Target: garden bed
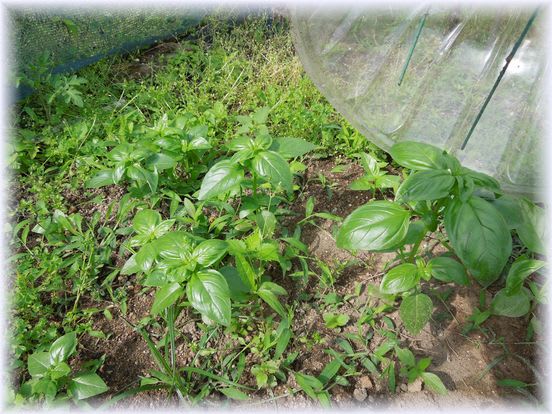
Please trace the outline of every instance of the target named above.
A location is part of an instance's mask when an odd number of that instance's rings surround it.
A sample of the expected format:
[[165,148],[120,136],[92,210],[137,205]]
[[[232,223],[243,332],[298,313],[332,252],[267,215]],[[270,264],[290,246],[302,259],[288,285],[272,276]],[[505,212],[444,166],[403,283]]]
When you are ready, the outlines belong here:
[[[541,316],[542,306],[533,306],[529,314],[516,318],[494,315],[477,321],[477,316],[489,307],[500,287],[482,288],[471,278],[468,285],[423,280],[418,290],[431,298],[434,306],[428,323],[415,335],[405,326],[399,312],[400,296],[389,297],[379,292],[383,277],[399,261],[395,252],[353,251],[337,247],[336,236],[344,218],[373,200],[395,201],[393,185],[376,186],[370,190],[351,190],[351,185],[367,173],[359,153],[367,153],[397,185],[406,177],[407,171],[367,141],[333,110],[303,73],[292,46],[285,18],[248,17],[241,25],[227,25],[214,18],[189,35],[132,56],[104,61],[78,74],[89,79],[84,94],[86,107],[74,108],[61,105],[42,114],[40,98],[23,103],[17,122],[16,146],[11,166],[15,171],[10,212],[13,219],[14,307],[10,324],[12,335],[13,403],[42,402],[24,383],[42,378],[30,372],[29,358],[48,351],[57,338],[76,333],[73,349],[67,344],[64,356],[72,375],[97,375],[107,388],[90,397],[91,406],[114,403],[116,407],[168,408],[181,402],[209,407],[272,408],[318,407],[328,401],[335,407],[359,406],[395,409],[460,406],[482,408],[517,403],[540,405],[540,348],[544,341],[530,316]],[[201,239],[247,241],[249,251],[261,220],[241,207],[259,193],[270,198],[268,208],[253,207],[254,214],[278,217],[271,235],[262,234],[261,241],[277,247],[278,259],[247,259],[259,269],[259,283],[272,283],[275,294],[232,298],[232,320],[217,324],[182,290],[181,300],[159,308],[159,293],[165,286],[130,262],[148,242],[140,240],[136,216],[148,214],[168,226],[157,238],[161,239],[169,229],[189,232]],[[315,146],[297,156],[287,156],[284,162],[293,173],[294,191],[282,191],[283,183],[261,174],[250,153],[233,159],[243,177],[238,192],[229,187],[230,196],[211,195],[204,182],[221,158],[244,151],[241,141],[232,147],[232,141],[250,133],[251,123],[257,154],[277,153],[264,137],[296,137]],[[118,183],[110,183],[103,172],[112,168],[108,152],[127,144],[137,151],[147,147],[147,139],[170,139],[175,130],[194,131],[185,139],[209,146],[187,149],[193,155],[159,171],[146,161]],[[437,376],[449,393],[440,395],[419,376],[408,381],[398,354],[410,349],[416,362],[431,357],[424,370]],[[164,372],[146,336],[178,371],[185,385],[156,389],[160,383],[176,381]],[[446,251],[437,234],[445,234],[441,225],[419,243],[429,259]],[[325,373],[338,360],[322,390],[311,391],[313,378]],[[73,399],[82,391],[59,381],[55,392]],[[251,253],[229,251],[222,264],[237,267],[241,257]],[[514,256],[526,251],[515,236]],[[169,324],[170,308],[177,314]],[[208,264],[219,267],[221,257]],[[162,264],[157,254],[152,266]],[[529,280],[541,283],[536,273]],[[280,336],[290,335],[281,345]]]

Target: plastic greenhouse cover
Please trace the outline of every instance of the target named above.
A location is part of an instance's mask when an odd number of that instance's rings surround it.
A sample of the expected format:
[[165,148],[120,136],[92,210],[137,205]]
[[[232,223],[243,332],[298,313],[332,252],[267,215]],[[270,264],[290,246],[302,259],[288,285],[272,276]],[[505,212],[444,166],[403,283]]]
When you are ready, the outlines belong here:
[[[492,175],[500,181],[506,191],[542,197],[539,178],[543,163],[542,143],[545,129],[544,92],[542,84],[546,69],[543,38],[545,19],[540,10],[532,23],[528,25],[534,10],[502,7],[500,11],[467,6],[454,7],[423,5],[415,7],[379,8],[374,7],[297,9],[292,12],[294,41],[306,71],[329,101],[357,128],[371,141],[386,151],[397,141],[414,140],[429,143],[450,151],[467,167]],[[461,147],[516,43],[523,39],[465,147]],[[524,39],[522,34],[527,25],[529,29]],[[405,76],[399,86],[403,70]]]

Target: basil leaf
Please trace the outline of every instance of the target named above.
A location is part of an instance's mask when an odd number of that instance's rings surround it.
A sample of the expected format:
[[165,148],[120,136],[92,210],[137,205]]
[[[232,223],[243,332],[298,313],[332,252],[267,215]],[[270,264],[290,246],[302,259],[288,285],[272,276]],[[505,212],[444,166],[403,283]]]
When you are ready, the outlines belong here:
[[429,320],[433,309],[433,305],[431,299],[426,295],[421,293],[404,298],[400,306],[399,311],[400,316],[406,328],[412,335],[418,335]]
[[262,151],[255,156],[252,161],[253,168],[256,173],[265,180],[269,182],[275,187],[282,186],[288,193],[292,193],[292,175],[288,163],[278,153],[271,151]]
[[448,392],[446,388],[440,378],[436,375],[432,373],[426,372],[422,372],[420,375],[423,381],[426,388],[435,393],[443,395],[446,395]]
[[205,267],[211,266],[219,260],[226,254],[227,248],[227,244],[224,240],[213,239],[209,240],[206,240],[200,243],[194,250],[193,254],[196,258],[197,262]]
[[543,267],[546,263],[543,261],[531,259],[522,256],[517,258],[512,265],[507,276],[505,288],[507,294],[511,295],[518,292],[521,288],[525,279],[530,275]]
[[522,219],[520,226],[516,228],[518,236],[527,248],[532,251],[541,254],[546,254],[545,242],[547,239],[548,229],[548,225],[545,212],[543,208],[537,206],[528,200],[524,199],[520,199]]
[[168,307],[173,304],[182,296],[183,290],[179,283],[175,282],[174,283],[168,284],[160,288],[157,292],[155,296],[154,301],[152,305],[151,310],[152,315],[156,315]]
[[243,170],[240,165],[229,160],[223,160],[212,166],[203,179],[199,192],[198,197],[199,200],[206,200],[228,192],[237,186],[243,180],[244,176]]
[[69,356],[75,352],[77,344],[76,332],[70,332],[57,339],[50,347],[49,351],[51,364],[54,365],[67,360]]
[[138,212],[135,216],[132,223],[133,228],[137,233],[146,235],[150,236],[154,233],[155,229],[162,219],[161,215],[156,211],[149,209],[143,209]]
[[389,152],[393,159],[402,166],[414,170],[436,170],[447,169],[446,157],[443,155],[443,151],[438,148],[431,145],[412,141],[403,141],[392,146]]
[[410,214],[408,211],[393,203],[388,201],[374,201],[368,203],[352,212],[344,221],[337,234],[336,241],[339,248],[354,250],[365,250],[378,251],[400,247],[400,243],[404,240],[408,230]]
[[493,314],[508,317],[520,317],[526,315],[530,309],[530,304],[531,294],[526,288],[522,288],[509,296],[505,288],[497,292],[491,303],[490,309]]
[[225,278],[229,288],[232,301],[238,302],[242,302],[247,299],[247,295],[250,291],[250,289],[242,280],[236,268],[231,266],[226,266],[218,270]]
[[111,169],[107,169],[97,172],[91,179],[87,180],[85,184],[86,188],[97,188],[109,185],[115,184],[114,171]]
[[225,277],[215,270],[203,270],[192,276],[187,286],[187,297],[193,307],[198,311],[210,319],[222,325],[226,326],[230,326],[231,312],[230,291]]
[[464,202],[454,198],[445,210],[444,217],[445,228],[452,246],[458,256],[476,280],[485,288],[498,279],[512,251],[512,241],[510,233],[503,217],[493,205],[479,197],[473,196]]
[[299,157],[315,149],[317,146],[305,140],[300,138],[286,137],[281,138],[274,138],[271,145],[269,149],[272,151],[278,152],[283,158],[288,159]]
[[417,282],[417,266],[411,263],[405,263],[397,266],[390,270],[383,278],[380,285],[380,292],[387,294],[394,294],[407,291],[413,288]]
[[173,168],[177,165],[177,161],[169,155],[162,153],[155,153],[146,159],[146,167],[151,169],[155,168],[160,171]]
[[29,374],[34,378],[41,378],[48,370],[52,364],[50,360],[50,352],[36,352],[30,355],[29,354],[27,365]]
[[431,259],[427,264],[431,271],[431,275],[436,279],[446,283],[451,282],[464,286],[468,285],[469,281],[465,270],[462,264],[451,258],[442,256]]
[[492,201],[493,206],[501,213],[505,220],[510,230],[517,229],[521,225],[522,221],[522,213],[519,199],[515,197],[506,195]]
[[191,240],[187,233],[180,231],[175,231],[168,233],[156,240],[156,247],[159,253],[159,255],[166,264],[173,266],[177,266],[189,263],[191,257],[191,253],[193,249]]
[[78,375],[72,379],[70,384],[69,389],[75,398],[79,400],[85,399],[106,392],[108,388],[104,381],[95,373],[86,373]]
[[447,171],[443,170],[426,170],[412,173],[401,185],[398,189],[396,195],[396,199],[403,202],[427,200],[434,200],[448,196],[455,182],[455,178]]

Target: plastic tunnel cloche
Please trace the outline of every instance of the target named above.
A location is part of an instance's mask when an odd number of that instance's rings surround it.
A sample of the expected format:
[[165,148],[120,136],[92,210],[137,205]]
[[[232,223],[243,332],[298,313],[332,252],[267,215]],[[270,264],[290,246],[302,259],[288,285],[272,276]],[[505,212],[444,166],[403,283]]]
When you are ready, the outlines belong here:
[[[507,191],[541,198],[540,176],[544,159],[542,144],[546,128],[543,81],[546,73],[544,26],[546,22],[545,10],[538,10],[532,21],[535,8],[518,8],[484,9],[480,7],[424,5],[415,7],[377,8],[366,6],[353,8],[297,8],[292,13],[294,42],[307,73],[330,102],[371,141],[386,151],[396,142],[404,140],[422,141],[452,152],[468,167],[495,176]],[[518,47],[495,91],[477,123],[477,117],[517,42]],[[474,129],[464,149],[462,145],[473,125]]]

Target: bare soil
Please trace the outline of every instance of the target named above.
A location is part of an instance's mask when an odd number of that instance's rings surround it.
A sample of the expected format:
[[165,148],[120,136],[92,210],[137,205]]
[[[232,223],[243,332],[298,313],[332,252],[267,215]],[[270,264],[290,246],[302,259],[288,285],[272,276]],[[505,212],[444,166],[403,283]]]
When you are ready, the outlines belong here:
[[[413,337],[403,328],[397,311],[390,315],[402,340],[419,357],[431,356],[433,362],[428,370],[438,375],[451,392],[445,397],[438,397],[420,387],[397,383],[397,394],[391,394],[383,380],[365,371],[353,379],[348,387],[336,386],[330,389],[334,405],[338,407],[375,407],[392,409],[459,406],[476,409],[498,407],[522,401],[512,390],[497,385],[497,380],[511,378],[533,384],[537,381],[532,367],[539,365],[535,342],[524,342],[529,321],[525,318],[490,317],[483,325],[483,330],[464,334],[462,330],[480,301],[477,286],[459,287],[451,284],[437,287],[437,292],[449,291],[446,300],[440,301],[430,287],[426,287],[436,306],[431,322],[419,335]],[[384,273],[384,266],[394,255],[362,253],[356,256],[337,248],[333,236],[335,222],[319,219],[316,226],[307,225],[302,235],[303,242],[308,245],[310,253],[336,270],[335,292],[343,296],[352,294],[360,283],[360,295],[354,296],[340,308],[340,313],[346,313],[350,319],[345,327],[329,330],[325,325],[321,310],[320,285],[313,278],[305,285],[288,278],[277,279],[289,292],[288,303],[305,294],[311,300],[299,300],[293,323],[294,339],[319,337],[317,341],[303,342],[293,339],[287,352],[299,352],[292,369],[317,376],[331,357],[324,351],[332,346],[348,332],[356,332],[355,324],[366,301],[374,300],[367,293],[368,284],[378,285]],[[112,308],[113,320],[108,320],[101,314],[95,316],[94,327],[109,336],[104,340],[85,336],[79,361],[105,356],[105,362],[100,372],[110,388],[109,394],[113,395],[138,385],[141,376],[146,377],[149,370],[157,368],[145,342],[132,326],[148,316],[153,298],[153,289],[141,289],[133,278],[117,281],[128,286],[128,311],[125,317],[118,308]],[[330,172],[341,160],[310,160],[304,178],[303,189],[292,209],[302,215],[306,201],[311,195],[316,198],[315,211],[332,213],[343,217],[372,198],[373,193],[348,190],[348,184],[362,174],[362,169],[354,163],[346,164],[343,173]],[[297,409],[318,406],[301,393],[291,392],[297,386],[291,374],[286,384],[281,384],[270,390],[260,390],[250,394],[252,400],[237,405],[242,409],[271,408],[290,408]],[[177,362],[180,367],[199,363],[191,345],[198,341],[202,334],[198,315],[186,310],[178,318],[176,327],[179,332]],[[172,406],[177,400],[162,391],[140,393],[116,404],[119,407],[155,408]],[[241,347],[229,333],[207,342],[205,348],[215,350],[207,357],[220,362],[228,353]],[[247,353],[245,371],[240,383],[255,387],[255,380],[248,369],[257,362],[255,354]],[[218,407],[221,396],[211,395],[205,399],[204,406]],[[332,187],[325,186],[316,178],[321,172]],[[284,224],[292,227],[302,216],[291,218]],[[381,340],[376,334],[371,342],[375,348]],[[390,198],[390,194],[376,193],[377,199]],[[154,330],[149,333],[155,338],[164,334]],[[491,293],[487,293],[486,302],[490,301]],[[309,264],[316,269],[315,261]]]

